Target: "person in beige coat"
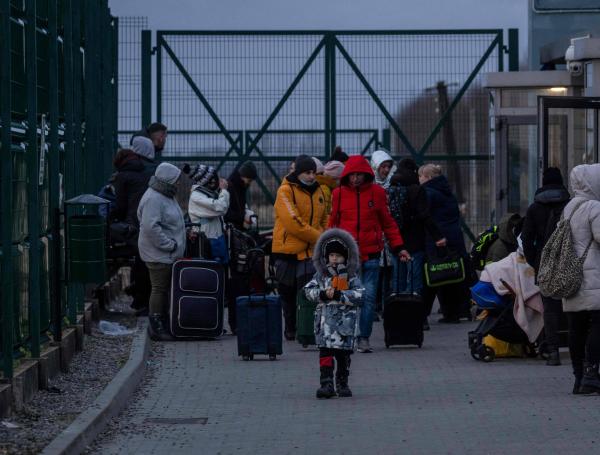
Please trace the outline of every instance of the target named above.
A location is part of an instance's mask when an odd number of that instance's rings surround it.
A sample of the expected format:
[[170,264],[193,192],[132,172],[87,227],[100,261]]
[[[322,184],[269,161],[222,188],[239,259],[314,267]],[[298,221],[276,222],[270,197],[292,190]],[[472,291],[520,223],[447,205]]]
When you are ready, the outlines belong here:
[[567,314],[569,326],[569,347],[575,379],[574,393],[587,393],[600,392],[600,378],[599,373],[600,351],[600,164],[593,164],[574,167],[570,175],[570,186],[574,196],[562,212],[565,220],[572,216],[570,223],[574,247],[578,257],[582,257],[589,246],[589,251],[583,265],[583,281],[577,293],[568,299],[563,299],[563,309]]

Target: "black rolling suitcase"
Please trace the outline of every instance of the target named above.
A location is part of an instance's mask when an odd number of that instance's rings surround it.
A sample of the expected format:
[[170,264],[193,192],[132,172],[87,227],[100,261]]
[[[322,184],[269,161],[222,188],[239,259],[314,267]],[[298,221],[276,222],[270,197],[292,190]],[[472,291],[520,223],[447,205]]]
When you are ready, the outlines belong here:
[[170,332],[176,338],[201,338],[208,339],[220,337],[223,332],[223,325],[225,278],[223,266],[217,262],[201,259],[180,259],[173,264],[172,275],[170,311]]
[[[385,342],[386,348],[395,345],[415,345],[421,348],[424,340],[423,330],[424,314],[424,304],[421,296],[417,294],[413,293],[413,264],[411,260],[408,267],[409,280],[410,286],[409,285],[410,292],[404,293],[398,292],[398,289],[387,297],[384,304],[384,322]],[[399,282],[398,275],[396,281]]]

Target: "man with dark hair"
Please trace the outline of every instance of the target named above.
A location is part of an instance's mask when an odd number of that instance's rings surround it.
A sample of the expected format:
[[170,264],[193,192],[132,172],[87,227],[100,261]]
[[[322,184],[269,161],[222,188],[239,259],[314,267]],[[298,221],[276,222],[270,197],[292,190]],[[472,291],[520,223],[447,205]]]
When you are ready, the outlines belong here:
[[159,122],[155,122],[133,134],[130,141],[130,145],[132,145],[135,138],[140,136],[148,138],[151,140],[154,146],[156,154],[160,154],[164,148],[166,144],[167,134],[167,126]]

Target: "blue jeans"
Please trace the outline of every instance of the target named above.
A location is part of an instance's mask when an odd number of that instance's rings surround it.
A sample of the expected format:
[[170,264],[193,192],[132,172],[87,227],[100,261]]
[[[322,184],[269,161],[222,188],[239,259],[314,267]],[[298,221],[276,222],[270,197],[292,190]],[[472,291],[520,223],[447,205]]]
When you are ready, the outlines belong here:
[[[423,276],[425,252],[416,252],[411,254],[412,259],[410,267],[408,263],[400,261],[399,257],[395,256],[393,258],[394,269],[392,273],[392,280],[391,291],[394,292],[407,293],[411,291],[420,295],[422,295],[424,274]],[[412,267],[412,288],[409,280],[409,271]]]
[[373,316],[377,294],[377,288],[379,272],[379,259],[370,259],[362,263],[361,270],[361,281],[365,290],[363,300],[363,305],[360,312],[359,328],[361,337],[370,337],[372,330]]

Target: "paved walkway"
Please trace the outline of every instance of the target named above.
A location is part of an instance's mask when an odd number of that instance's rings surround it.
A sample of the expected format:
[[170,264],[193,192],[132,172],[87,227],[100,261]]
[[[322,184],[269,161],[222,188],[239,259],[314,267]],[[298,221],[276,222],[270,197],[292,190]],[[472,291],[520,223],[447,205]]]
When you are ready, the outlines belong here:
[[[318,384],[318,362],[316,350],[303,350],[298,344],[286,342],[283,356],[279,361],[257,360],[245,362],[236,356],[236,339],[228,335],[215,342],[167,343],[157,375],[147,382],[133,404],[116,425],[120,430],[105,436],[95,453],[112,454],[287,454],[491,454],[600,453],[600,396],[571,396],[572,378],[567,357],[563,356],[563,367],[547,367],[542,360],[520,359],[501,359],[489,364],[474,361],[467,351],[467,334],[473,323],[448,326],[433,324],[422,348],[383,348],[382,323],[375,323],[373,343],[376,349],[373,354],[354,354],[350,381],[355,397],[347,399],[318,400],[313,397]],[[146,418],[206,418],[206,424],[148,424]]]

